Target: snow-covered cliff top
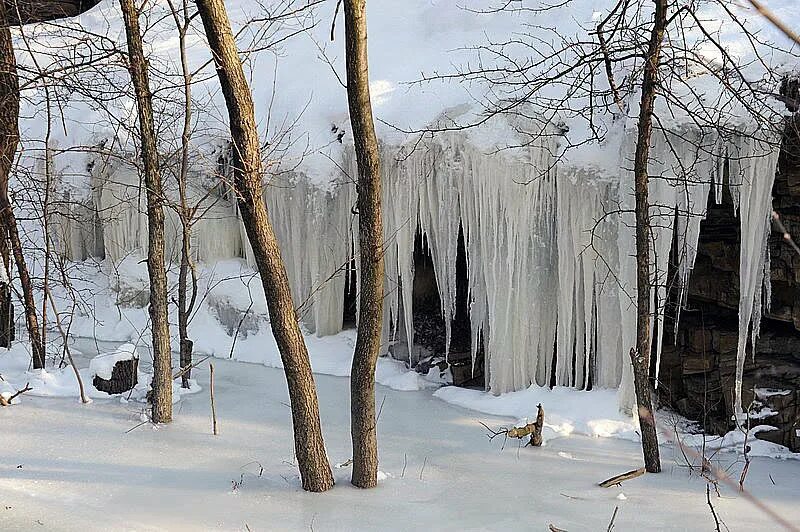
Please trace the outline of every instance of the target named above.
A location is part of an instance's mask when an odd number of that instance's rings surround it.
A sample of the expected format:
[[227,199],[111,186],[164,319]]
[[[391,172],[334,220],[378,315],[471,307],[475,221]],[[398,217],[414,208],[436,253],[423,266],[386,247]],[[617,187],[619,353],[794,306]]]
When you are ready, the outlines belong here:
[[[597,42],[592,33],[616,2],[605,0],[573,0],[563,7],[540,10],[542,2],[509,2],[510,10],[491,10],[495,2],[475,0],[369,0],[368,7],[371,96],[381,140],[398,146],[409,139],[409,133],[437,124],[457,127],[481,121],[487,111],[509,98],[517,98],[546,75],[569,70],[585,47]],[[246,57],[260,124],[284,168],[299,168],[320,185],[330,180],[350,138],[345,88],[343,18],[340,11],[330,40],[336,0],[313,2],[312,8],[297,10],[308,2],[235,0],[226,2],[232,20],[243,50],[255,50]],[[19,61],[30,69],[22,78],[34,78],[36,69],[57,69],[69,63],[109,55],[91,66],[56,74],[51,139],[61,149],[95,144],[103,139],[117,139],[108,146],[131,151],[136,112],[130,95],[114,95],[115,90],[127,90],[128,79],[119,55],[107,53],[115,46],[125,51],[124,31],[116,2],[104,1],[97,8],[66,24],[26,28],[26,39],[17,38]],[[720,46],[709,41],[697,28],[688,28],[685,37],[691,51],[673,53],[690,58],[673,89],[676,101],[699,101],[717,108],[705,121],[752,121],[752,101],[720,96],[730,79],[702,71],[710,65],[725,74],[734,59],[752,81],[762,80],[767,69],[789,71],[799,62],[788,39],[752,11],[731,2],[703,6],[699,19]],[[606,149],[598,150],[595,143],[568,153],[571,164],[618,170],[617,145],[637,113],[638,91],[623,94],[624,113],[612,102],[588,102],[586,91],[577,91],[564,98],[575,84],[593,82],[598,91],[607,89],[603,66],[597,65],[598,79],[586,80],[587,70],[578,70],[540,88],[520,124],[519,117],[493,119],[465,133],[487,151],[525,142],[525,134],[549,105],[560,109],[546,120],[564,126],[568,144],[580,144],[592,134],[586,110],[590,104],[596,109],[591,123],[606,140]],[[162,143],[176,146],[181,119],[178,37],[166,0],[159,0],[145,11],[148,28],[144,39],[150,48]],[[196,17],[188,36],[188,55],[195,77],[197,144],[226,138],[225,111],[199,21]],[[28,150],[40,150],[46,131],[42,85],[29,85],[22,129]],[[661,115],[665,128],[693,122],[693,102],[685,110],[661,99]],[[630,35],[648,36],[651,6],[647,3],[628,18]],[[785,21],[800,18],[800,6],[793,0],[773,0],[768,6]],[[69,153],[57,156],[57,166],[82,174],[87,157]],[[614,64],[616,83],[637,77],[641,64],[629,61]],[[487,75],[419,82],[423,79],[488,68]],[[246,21],[265,17],[265,7],[281,21],[268,27],[258,21],[245,27]],[[749,39],[725,10],[739,17],[757,36]],[[524,74],[506,71],[512,61],[528,69]],[[770,97],[763,94],[757,103],[772,113]],[[555,60],[542,60],[547,51],[562,48]],[[38,68],[26,50],[36,50]],[[774,86],[763,86],[764,93],[775,92]],[[59,91],[59,81],[71,86]],[[103,92],[102,102],[91,100]],[[78,28],[93,32],[88,38]],[[499,56],[497,43],[505,43]]]

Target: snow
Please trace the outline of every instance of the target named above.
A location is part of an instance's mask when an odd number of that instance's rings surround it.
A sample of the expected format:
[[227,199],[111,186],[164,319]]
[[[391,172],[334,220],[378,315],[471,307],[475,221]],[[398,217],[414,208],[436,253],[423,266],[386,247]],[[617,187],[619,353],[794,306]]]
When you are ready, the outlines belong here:
[[619,412],[616,392],[608,390],[581,391],[563,387],[558,387],[551,389],[540,387],[534,385],[525,390],[507,393],[497,396],[480,391],[454,387],[444,387],[435,391],[433,395],[451,404],[494,415],[517,418],[521,424],[526,419],[536,419],[536,405],[542,404],[545,411],[545,429],[543,434],[546,440],[558,436],[568,436],[575,433],[598,437],[614,437],[634,440],[638,439],[633,418]]
[[[662,446],[665,472],[628,481],[620,488],[599,488],[597,482],[638,466],[642,457],[637,443],[617,439],[590,438],[576,434],[549,440],[546,447],[532,449],[488,440],[478,421],[493,427],[509,426],[508,418],[476,413],[438,400],[427,391],[398,392],[379,386],[376,399],[384,404],[378,423],[381,480],[377,489],[363,491],[349,486],[350,466],[334,470],[337,486],[325,494],[303,493],[294,461],[288,396],[282,372],[261,366],[223,360],[215,361],[215,396],[220,435],[212,437],[208,394],[186,395],[177,406],[174,423],[156,428],[140,424],[141,405],[100,400],[83,407],[71,399],[27,397],[22,405],[0,409],[0,424],[14,429],[3,433],[4,452],[0,456],[0,529],[97,530],[107,529],[170,530],[220,529],[225,530],[406,530],[410,527],[441,530],[547,528],[550,523],[565,530],[605,530],[617,505],[616,529],[633,531],[656,526],[660,530],[713,529],[714,523],[705,500],[706,482],[686,468],[677,449]],[[746,483],[749,492],[792,523],[800,521],[796,498],[800,476],[800,461],[779,461],[753,457]],[[348,379],[317,375],[325,444],[332,464],[350,458]],[[722,498],[711,497],[716,510],[731,530],[775,530],[777,525],[748,503],[737,490],[721,485]],[[717,454],[712,460],[736,477],[742,464],[729,454]],[[207,365],[195,369],[198,382],[208,382]],[[544,403],[545,410],[555,410],[555,404]]]
[[792,392],[792,390],[782,390],[769,388],[757,387],[754,390],[755,396],[760,399],[766,399],[770,397],[778,395],[783,396],[790,395]]
[[800,460],[800,454],[788,452],[785,446],[758,439],[754,436],[761,432],[769,432],[775,430],[775,427],[767,425],[758,425],[751,427],[749,431],[739,430],[734,430],[723,436],[706,436],[699,434],[681,436],[681,440],[684,445],[698,448],[702,448],[705,440],[705,448],[708,454],[719,452],[742,454],[745,444],[749,447],[747,455],[777,459]]
[[[616,5],[612,0],[571,0],[566,8],[537,10],[548,2],[527,2],[503,11],[482,0],[466,0],[457,3],[440,0],[374,0],[368,5],[371,90],[379,137],[391,145],[403,144],[409,130],[421,130],[433,124],[463,125],[476,122],[516,93],[509,86],[491,87],[495,67],[501,81],[524,81],[506,69],[505,57],[520,64],[532,63],[531,55],[543,46],[562,51],[557,61],[543,61],[525,73],[529,81],[576,61],[584,53],[599,19]],[[337,177],[336,167],[352,139],[349,129],[346,92],[340,81],[345,78],[342,13],[333,21],[335,2],[324,2],[292,14],[299,4],[277,0],[261,4],[248,0],[225,2],[242,50],[275,42],[268,51],[247,54],[258,121],[282,159],[281,170],[298,169],[317,185],[330,185]],[[54,164],[75,179],[85,172],[85,151],[104,139],[122,151],[133,151],[134,139],[124,124],[136,114],[129,93],[111,101],[97,102],[81,83],[94,90],[101,84],[94,76],[122,85],[128,81],[122,65],[113,57],[73,72],[60,73],[56,80],[77,89],[62,98],[50,132],[51,143],[58,148]],[[77,57],[102,57],[112,44],[124,49],[124,32],[116,3],[107,0],[55,31],[46,25],[26,28],[26,39],[18,38],[19,62],[32,70],[22,75],[33,77],[38,69],[30,57],[34,54],[41,69],[56,68]],[[784,36],[743,5],[726,6],[760,39],[749,41],[721,6],[709,3],[696,7],[707,32],[717,38],[731,60],[742,66],[750,79],[762,81],[764,66],[788,71],[797,60]],[[198,70],[194,91],[198,107],[207,110],[197,117],[196,145],[212,163],[212,149],[225,137],[225,124],[219,113],[222,102],[199,20],[195,20],[187,35],[190,70]],[[156,75],[150,76],[166,113],[180,113],[178,41],[166,1],[150,4],[146,44]],[[684,74],[691,80],[688,87],[676,82],[676,98],[714,102],[722,87],[713,70],[726,65],[717,48],[706,41],[690,19],[682,36],[694,64],[705,66]],[[22,124],[23,139],[33,150],[41,150],[47,121],[35,116],[44,99],[41,84],[32,83],[27,87],[22,116],[29,118]],[[570,143],[580,145],[589,128],[577,105],[562,105],[554,120],[570,128]],[[514,143],[513,130],[496,127],[469,133],[487,151]],[[643,43],[653,8],[648,5],[628,13],[626,37]],[[615,169],[612,157],[604,161],[605,150],[575,151],[573,164]],[[580,68],[560,82],[540,88],[542,100],[557,102],[575,77],[588,75]],[[722,106],[720,126],[748,115],[747,105],[734,101]],[[667,124],[687,121],[686,113],[662,101],[657,103]],[[799,10],[792,0],[771,1],[770,9],[791,21]],[[159,126],[167,144],[179,137],[180,120],[165,118]],[[435,78],[480,68],[490,69],[486,76],[468,76],[460,83]],[[616,65],[615,76],[639,75],[640,66],[630,61]],[[246,22],[262,15],[266,7],[280,22],[245,26]],[[496,56],[484,49],[487,43],[505,43],[512,35],[517,38],[503,47],[504,56]],[[626,94],[627,118],[637,116],[637,97]],[[109,40],[85,40],[78,27],[104,35]],[[599,111],[597,125],[612,118]],[[665,54],[680,54],[680,48],[667,47]],[[587,96],[579,90],[572,103]],[[341,144],[335,139],[342,130],[345,134]],[[605,79],[594,80],[603,91]],[[334,41],[330,40],[331,26],[335,22]],[[769,48],[774,41],[781,49]]]
[[[514,35],[527,16],[518,11],[477,17],[451,2],[423,0],[406,3],[370,2],[371,84],[384,162],[387,293],[383,347],[407,341],[408,360],[379,359],[376,381],[407,396],[388,391],[386,396],[411,410],[387,410],[381,422],[391,428],[380,480],[402,512],[425,498],[422,512],[434,525],[443,523],[442,492],[453,507],[468,506],[461,491],[483,492],[490,477],[492,489],[529,511],[530,501],[520,497],[531,475],[563,476],[563,463],[583,462],[594,478],[580,489],[638,462],[636,424],[625,411],[633,397],[628,350],[635,334],[631,164],[635,135],[635,100],[623,116],[597,116],[605,138],[571,150],[588,136],[584,117],[564,111],[563,123],[541,127],[535,102],[516,115],[495,117],[476,128],[421,138],[402,132],[434,124],[456,126],[479,119],[494,95],[478,83],[412,82],[422,76],[448,72],[470,62],[470,44]],[[222,418],[235,436],[208,442],[199,412],[206,402],[175,386],[178,420],[173,427],[135,430],[133,447],[113,465],[96,463],[99,448],[114,448],[124,420],[140,422],[149,380],[145,349],[137,387],[124,404],[90,387],[93,375],[109,375],[115,361],[147,346],[146,224],[138,173],[126,156],[136,153],[134,140],[116,122],[130,120],[134,106],[123,97],[102,108],[74,93],[53,141],[61,182],[58,190],[72,200],[54,226],[57,244],[80,274],[74,281],[88,300],[72,321],[72,335],[130,344],[110,347],[80,371],[94,405],[72,413],[78,389],[70,367],[30,372],[24,347],[0,355],[0,392],[8,396],[29,381],[33,387],[8,414],[19,427],[10,437],[24,447],[26,418],[17,419],[19,406],[38,413],[31,418],[50,425],[53,414],[38,401],[47,396],[56,413],[98,429],[88,435],[95,454],[70,445],[70,428],[61,426],[62,441],[47,442],[75,453],[72,467],[58,469],[43,454],[27,492],[15,494],[14,505],[69,492],[91,470],[110,480],[121,466],[141,485],[156,476],[161,497],[177,502],[179,492],[210,499],[192,519],[229,528],[263,522],[246,503],[233,503],[247,522],[212,500],[233,480],[236,498],[274,510],[287,528],[306,527],[314,518],[314,505],[298,493],[291,458],[281,402],[280,357],[270,330],[264,295],[234,202],[224,190],[205,195],[224,153],[225,125],[213,74],[195,88],[202,107],[193,157],[191,197],[206,215],[195,227],[191,251],[199,269],[199,303],[189,326],[196,354],[239,361],[218,363],[232,375],[219,386]],[[354,163],[344,90],[334,79],[342,67],[341,32],[332,44],[327,41],[331,2],[277,30],[273,38],[307,25],[271,56],[249,56],[259,120],[278,155],[264,195],[280,242],[315,374],[349,376],[355,332],[342,330],[344,276],[334,274],[358,252],[354,229]],[[779,111],[766,101],[763,112],[777,121],[765,125],[734,106],[718,113],[720,132],[686,127],[687,115],[672,115],[653,139],[652,191],[654,305],[659,334],[655,356],[661,354],[669,244],[678,242],[678,276],[684,298],[710,190],[719,198],[725,171],[740,215],[742,240],[736,401],[738,405],[746,342],[756,337],[762,308],[770,195],[777,162],[776,133]],[[432,394],[453,406],[430,400],[430,391],[449,380],[435,368],[425,376],[408,369],[415,361],[412,315],[413,243],[418,224],[430,244],[449,342],[449,323],[455,311],[457,235],[462,226],[467,250],[473,355],[484,337],[488,392],[441,387]],[[546,408],[547,462],[502,464],[474,422],[456,406],[510,419],[482,419],[504,426],[534,418],[538,402]],[[543,494],[560,526],[592,528],[618,499],[634,510],[648,498],[627,489],[625,494],[591,492],[595,507],[569,511],[558,493]],[[481,506],[479,501],[448,524],[519,527],[519,516]],[[139,528],[170,525],[175,518],[162,510],[144,516],[100,493],[83,496],[126,517]],[[320,378],[324,415],[335,417],[347,411],[343,380]],[[101,27],[120,43],[123,37],[114,5],[108,2],[80,18],[87,27]],[[580,36],[603,8],[595,2],[578,1],[560,29]],[[174,68],[174,35],[151,27],[152,63]],[[741,453],[745,434],[736,432],[717,439],[678,434],[688,445]],[[320,503],[335,523],[381,524],[400,529],[406,522],[377,523],[369,508],[386,502],[370,498],[365,514],[344,515],[329,503]],[[179,222],[168,209],[166,237],[174,288]],[[40,143],[42,123],[29,108],[22,128],[27,143]],[[749,438],[752,456],[791,457],[784,448]],[[626,455],[611,471],[599,470],[597,448]],[[89,504],[70,516],[66,528],[82,528],[98,511]],[[237,26],[254,10],[250,1],[227,3]],[[677,528],[707,509],[696,493],[697,513],[661,516]],[[765,528],[754,516],[721,501],[729,513],[751,528]],[[209,58],[201,40],[192,33],[191,61],[196,67]],[[398,458],[411,452],[420,485],[410,483]],[[115,483],[116,498],[148,503],[148,496]],[[341,420],[337,420],[332,450],[347,461]],[[199,469],[182,479],[176,467],[188,452]],[[707,75],[692,85],[712,98],[720,88]],[[120,158],[84,154],[85,147],[106,143]],[[642,483],[654,493],[689,506],[683,495],[664,494],[665,485]],[[241,467],[258,459],[268,464],[266,477]],[[561,14],[538,14],[537,24],[560,24]],[[108,78],[127,79],[119,65],[108,65]],[[756,483],[783,505],[781,489]],[[56,470],[51,493],[36,490]],[[33,42],[52,47],[52,36],[33,35]],[[67,308],[66,294],[54,288],[61,308]],[[746,63],[747,50],[728,48]],[[425,427],[410,433],[401,430],[416,422]],[[285,138],[278,130],[289,123],[295,127]],[[351,494],[336,501],[349,511]],[[571,478],[559,486],[574,494]],[[161,125],[169,146],[170,123]],[[99,267],[87,260],[103,256]],[[556,389],[546,388],[555,373]],[[714,50],[701,50],[712,62]],[[258,496],[245,495],[255,484]]]
[[[9,350],[0,352],[0,393],[11,394],[29,385],[31,390],[16,398],[17,402],[24,401],[29,397],[51,397],[71,398],[75,403],[80,398],[79,386],[72,367],[66,364],[41,370],[30,369],[31,354],[28,344],[17,342]],[[138,384],[128,393],[123,396],[111,396],[94,388],[92,384],[94,376],[107,374],[109,379],[113,365],[112,361],[129,359],[135,353],[137,348],[131,344],[124,344],[104,353],[100,353],[85,364],[79,365],[79,372],[87,398],[91,400],[109,399],[144,403],[152,378],[149,367],[143,368],[141,364],[137,375]],[[179,382],[173,382],[173,402],[178,403],[183,395],[200,392],[202,388],[195,380],[191,380],[189,389],[181,388]],[[58,346],[59,342],[51,342],[48,359],[62,357]],[[81,361],[81,351],[72,346],[71,355]],[[84,346],[90,350],[96,343],[83,340]]]

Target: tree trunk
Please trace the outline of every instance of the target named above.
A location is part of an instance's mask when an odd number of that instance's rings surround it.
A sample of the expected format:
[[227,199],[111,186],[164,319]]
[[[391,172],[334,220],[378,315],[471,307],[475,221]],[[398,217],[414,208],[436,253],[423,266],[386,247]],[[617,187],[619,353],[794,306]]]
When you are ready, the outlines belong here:
[[172,421],[172,369],[168,317],[167,285],[165,268],[163,194],[153,120],[152,100],[137,13],[133,0],[120,0],[128,43],[128,66],[136,95],[141,141],[141,154],[146,192],[148,225],[148,253],[147,260],[150,285],[150,300],[149,311],[151,323],[153,349],[152,418],[153,423],[166,423]]
[[26,262],[24,257],[17,224],[8,193],[9,181],[19,139],[18,121],[19,113],[19,87],[12,38],[6,20],[5,4],[0,6],[0,221],[2,222],[4,235],[8,237],[22,288],[26,323],[32,350],[33,365],[34,369],[43,369],[45,364],[45,354],[41,339],[31,281]]
[[262,190],[262,174],[260,145],[251,93],[246,80],[223,0],[198,0],[197,5],[214,58],[218,75],[228,111],[233,145],[233,181],[244,226],[256,260],[266,297],[273,334],[281,354],[288,385],[292,413],[296,453],[304,490],[318,492],[325,491],[333,486],[334,480],[325,451],[320,424],[318,404],[314,380],[307,351],[294,308],[287,275],[276,238],[268,216]]
[[[178,317],[181,378],[181,387],[188,389],[191,376],[193,349],[193,342],[188,335],[189,319],[197,298],[197,282],[195,269],[191,261],[191,232],[195,209],[188,206],[187,197],[187,189],[192,112],[192,76],[186,49],[186,37],[191,21],[188,11],[187,0],[182,1],[182,17],[172,0],[168,0],[178,33],[182,75],[183,79],[184,117],[181,139],[181,158],[178,179],[179,203],[178,212],[181,223],[182,239],[178,286]],[[189,286],[189,273],[191,273],[191,297],[188,296]]]
[[14,320],[14,311],[11,284],[11,261],[8,245],[7,233],[4,229],[4,225],[0,220],[0,259],[3,265],[0,265],[3,269],[0,275],[3,279],[0,283],[0,347],[9,348],[14,340],[15,335]]
[[[196,294],[196,283],[193,276],[191,304],[187,303],[188,275],[190,268],[190,228],[185,220],[182,224],[182,242],[178,289],[178,316],[180,355],[179,361],[182,372],[182,387],[188,389],[191,376],[191,370],[193,350],[193,342],[188,336],[188,322]],[[183,193],[181,200],[182,218],[185,211],[185,203]]]
[[646,471],[656,473],[661,471],[658,443],[649,377],[651,347],[652,343],[650,325],[650,304],[651,284],[649,255],[651,231],[650,227],[648,191],[649,180],[648,167],[653,121],[654,104],[658,88],[658,75],[662,45],[666,23],[667,0],[655,0],[655,18],[648,47],[642,89],[638,126],[638,135],[634,162],[637,272],[637,338],[636,349],[631,351],[637,407],[642,437],[642,447]]
[[363,488],[376,487],[378,465],[375,399],[375,370],[381,341],[384,289],[383,234],[381,210],[381,171],[377,139],[374,128],[369,89],[367,41],[366,0],[344,0],[346,62],[348,103],[358,169],[358,188],[359,237],[361,275],[360,282],[360,301],[357,338],[351,372],[351,432],[353,451],[352,485]]

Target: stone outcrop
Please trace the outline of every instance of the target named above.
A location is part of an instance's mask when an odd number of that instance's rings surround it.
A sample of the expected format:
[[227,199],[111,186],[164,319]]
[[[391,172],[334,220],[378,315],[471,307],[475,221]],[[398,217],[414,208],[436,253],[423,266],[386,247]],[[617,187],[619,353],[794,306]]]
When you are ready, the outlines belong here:
[[[739,223],[726,188],[720,205],[711,194],[707,219],[702,222],[696,263],[689,283],[686,307],[681,311],[678,331],[663,349],[659,382],[659,395],[663,401],[683,415],[701,422],[708,431],[721,434],[735,427],[733,393],[738,333],[739,267]],[[750,410],[751,425],[770,425],[777,428],[773,431],[759,433],[757,437],[785,445],[795,451],[800,451],[800,256],[784,239],[782,233],[773,228],[769,243],[770,250],[771,290],[770,306],[761,323],[761,334],[755,346],[749,345],[743,381],[743,407]],[[800,237],[800,120],[796,115],[787,126],[779,167],[773,190],[773,206],[790,234]],[[671,338],[674,327],[675,307],[667,305],[665,338]],[[673,292],[671,301],[677,300]]]

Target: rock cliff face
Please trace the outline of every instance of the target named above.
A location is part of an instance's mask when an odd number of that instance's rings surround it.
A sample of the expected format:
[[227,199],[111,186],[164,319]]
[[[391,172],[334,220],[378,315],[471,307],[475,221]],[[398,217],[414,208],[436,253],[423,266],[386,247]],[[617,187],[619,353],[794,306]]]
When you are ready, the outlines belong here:
[[[674,339],[667,341],[662,356],[659,391],[662,401],[687,417],[700,421],[708,431],[723,433],[733,428],[734,404],[732,394],[735,373],[738,330],[740,227],[729,192],[724,188],[722,203],[717,205],[712,194],[709,199],[707,219],[702,222],[696,263],[690,279],[686,309],[681,312],[679,326]],[[758,433],[758,437],[788,446],[795,451],[800,451],[800,256],[783,238],[783,234],[774,227],[769,241],[771,279],[770,306],[761,323],[761,334],[755,346],[749,345],[743,383],[743,408],[750,406],[751,426],[768,425],[776,427],[774,431]],[[797,239],[800,235],[800,118],[796,115],[787,125],[778,170],[773,189],[773,207],[790,233]],[[668,306],[665,339],[672,336],[674,309]]]

